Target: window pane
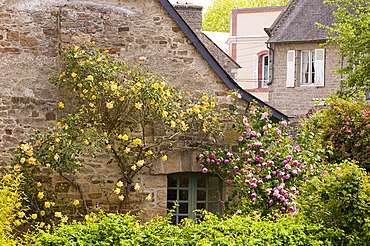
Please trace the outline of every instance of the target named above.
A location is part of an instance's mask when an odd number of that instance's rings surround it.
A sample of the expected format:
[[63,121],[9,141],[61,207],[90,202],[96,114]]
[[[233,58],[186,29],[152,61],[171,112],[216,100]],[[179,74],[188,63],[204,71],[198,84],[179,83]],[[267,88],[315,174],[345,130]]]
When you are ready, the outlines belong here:
[[197,190],[197,201],[206,201],[206,190]]
[[209,177],[208,180],[209,184],[208,187],[211,188],[218,189],[219,183],[219,178],[217,177]]
[[301,83],[306,84],[304,83],[308,83],[309,80],[310,58],[309,52],[302,52],[302,67],[302,79]]
[[213,202],[215,203],[208,203],[208,211],[214,213],[220,212],[219,211],[219,203]]
[[179,213],[182,214],[188,214],[188,203],[179,203]]
[[195,208],[200,209],[206,209],[206,203],[197,203],[197,207]]
[[312,60],[311,75],[311,83],[315,83],[315,52],[313,51],[311,52],[312,56]]
[[218,201],[219,199],[219,193],[217,189],[211,189],[209,190],[208,191],[208,201]]
[[266,83],[268,82],[269,78],[269,71],[268,56],[264,56],[263,59],[263,74],[262,81],[263,79],[261,87],[263,88],[267,88],[268,87]]
[[172,216],[171,221],[173,224],[177,225],[177,221],[176,220],[177,216]]
[[206,188],[206,178],[208,177],[204,176],[202,177],[198,177],[197,180],[197,187],[200,188]]
[[[167,209],[172,210],[173,210],[175,205],[174,202],[167,202]],[[176,210],[175,208],[175,212],[176,214]]]
[[180,190],[180,195],[179,193],[180,197],[179,195],[179,200],[188,200],[188,190]]
[[177,179],[173,177],[169,176],[168,179],[168,187],[177,187]]
[[189,185],[189,179],[185,177],[186,178],[180,178],[180,187],[188,187]]
[[168,195],[167,199],[170,200],[177,200],[177,190],[168,190],[167,197]]

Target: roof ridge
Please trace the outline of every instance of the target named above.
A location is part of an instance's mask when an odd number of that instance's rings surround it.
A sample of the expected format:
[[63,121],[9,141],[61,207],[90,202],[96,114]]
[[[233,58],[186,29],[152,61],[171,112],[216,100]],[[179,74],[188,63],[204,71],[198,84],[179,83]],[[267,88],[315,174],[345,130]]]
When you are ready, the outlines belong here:
[[[269,31],[273,36],[273,33],[281,27],[283,21],[285,21],[286,17],[291,13],[296,6],[298,4],[299,0],[290,0],[284,9],[275,20],[272,24],[269,29]],[[269,35],[270,37],[270,34]]]

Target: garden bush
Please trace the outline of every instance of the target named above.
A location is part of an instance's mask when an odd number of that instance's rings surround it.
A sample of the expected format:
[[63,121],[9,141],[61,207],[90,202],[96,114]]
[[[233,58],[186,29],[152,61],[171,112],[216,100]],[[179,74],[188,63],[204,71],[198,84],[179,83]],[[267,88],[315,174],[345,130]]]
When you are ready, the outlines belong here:
[[323,171],[322,174],[312,178],[303,184],[301,195],[298,200],[298,203],[302,213],[310,222],[317,224],[321,224],[328,228],[337,228],[341,229],[346,233],[347,237],[346,245],[369,245],[370,241],[370,184],[369,176],[353,162],[345,161],[338,166]]
[[10,245],[14,237],[15,229],[28,219],[25,216],[26,207],[22,206],[22,200],[24,199],[24,195],[20,188],[23,178],[19,172],[15,171],[11,171],[6,174],[0,178],[0,245]]
[[256,246],[261,245],[305,245],[335,245],[343,235],[342,231],[335,229],[328,229],[320,225],[310,224],[301,220],[285,217],[278,221],[262,220],[257,217],[235,216],[222,219],[212,214],[205,214],[204,220],[197,223],[190,221],[184,221],[180,227],[171,224],[169,215],[165,218],[158,218],[154,221],[143,224],[134,216],[127,214],[123,215],[109,214],[101,214],[99,215],[90,215],[84,223],[75,223],[68,225],[62,225],[56,229],[54,233],[45,232],[41,232],[36,241],[35,245],[51,246],[64,245],[172,245],[251,245]]
[[370,172],[370,103],[367,102],[363,94],[357,95],[343,99],[333,93],[326,102],[328,108],[323,109],[311,115],[307,122],[312,125],[315,131],[319,133],[316,137],[318,141],[320,141],[325,148],[332,150],[332,155],[328,156],[327,161],[331,163],[338,163],[346,159],[357,160],[359,166],[365,168]]

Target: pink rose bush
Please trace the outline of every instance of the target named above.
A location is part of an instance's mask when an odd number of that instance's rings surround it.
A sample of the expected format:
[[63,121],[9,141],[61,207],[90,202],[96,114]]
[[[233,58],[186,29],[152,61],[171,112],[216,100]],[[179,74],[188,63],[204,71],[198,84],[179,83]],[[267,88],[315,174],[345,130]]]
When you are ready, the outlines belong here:
[[236,140],[239,146],[238,153],[233,153],[228,150],[216,149],[208,149],[202,153],[197,158],[202,168],[206,168],[211,172],[218,174],[224,181],[230,185],[230,198],[225,204],[232,214],[239,209],[246,212],[257,211],[262,215],[273,214],[275,218],[280,218],[281,215],[286,213],[296,215],[298,211],[297,210],[295,201],[300,194],[298,187],[300,183],[308,179],[310,175],[315,172],[316,160],[312,158],[312,154],[309,150],[304,148],[307,144],[300,145],[296,142],[286,137],[286,130],[287,122],[273,123],[266,115],[268,110],[262,110],[254,106],[252,106],[248,115],[242,119],[239,125],[239,135]]

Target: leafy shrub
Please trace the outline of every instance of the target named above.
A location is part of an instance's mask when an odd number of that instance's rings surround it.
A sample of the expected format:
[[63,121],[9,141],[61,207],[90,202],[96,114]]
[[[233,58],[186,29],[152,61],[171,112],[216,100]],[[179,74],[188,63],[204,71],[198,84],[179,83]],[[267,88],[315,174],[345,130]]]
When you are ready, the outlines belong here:
[[11,171],[13,172],[9,172],[0,178],[0,244],[10,244],[12,237],[14,233],[14,229],[20,225],[25,221],[26,217],[24,212],[26,208],[21,206],[21,202],[24,197],[22,193],[19,188],[24,178],[16,171]]
[[154,221],[142,225],[135,216],[110,214],[106,215],[101,214],[99,215],[92,215],[86,222],[80,223],[74,223],[70,225],[63,225],[56,229],[54,233],[42,232],[35,243],[37,245],[47,245],[51,246],[64,245],[171,245],[269,245],[332,245],[343,236],[341,230],[331,229],[327,229],[321,225],[313,225],[298,219],[284,218],[277,222],[242,216],[237,216],[221,219],[212,214],[206,214],[204,220],[197,223],[190,221],[185,221],[180,227],[170,224],[170,217],[162,218],[158,218]]
[[365,168],[370,172],[370,103],[366,101],[365,97],[361,94],[354,97],[350,97],[346,99],[341,98],[333,94],[326,102],[329,106],[327,109],[322,109],[310,117],[310,121],[321,134],[317,135],[317,139],[322,142],[322,144],[325,148],[332,149],[332,155],[329,156],[328,161],[332,163],[338,163],[346,159],[357,160],[359,166]]
[[330,228],[340,228],[353,239],[346,244],[361,245],[365,242],[369,243],[370,237],[369,229],[370,225],[369,221],[370,217],[370,182],[369,178],[364,171],[360,169],[353,162],[345,161],[340,165],[322,172],[322,175],[313,178],[303,184],[301,196],[298,201],[305,217],[313,223],[318,223]]

